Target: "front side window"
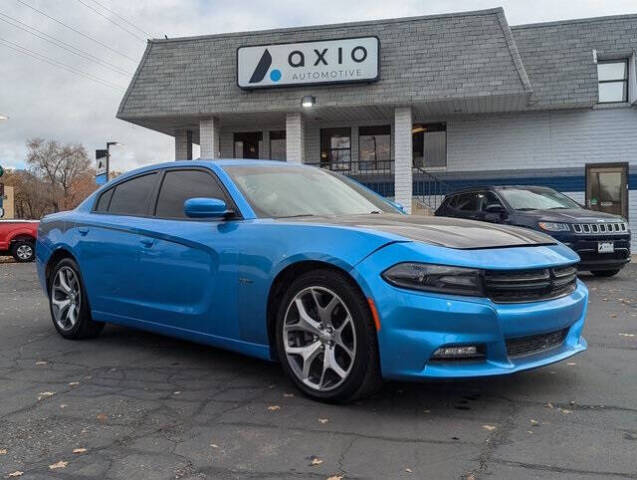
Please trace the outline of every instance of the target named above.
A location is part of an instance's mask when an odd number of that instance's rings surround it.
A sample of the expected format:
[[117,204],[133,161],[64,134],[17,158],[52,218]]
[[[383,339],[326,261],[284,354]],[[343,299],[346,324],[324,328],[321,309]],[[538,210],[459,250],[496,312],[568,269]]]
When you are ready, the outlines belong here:
[[301,216],[328,216],[379,213],[383,212],[398,213],[397,209],[381,197],[366,189],[356,182],[344,176],[321,169],[298,166],[276,166],[229,166],[224,168],[257,215],[266,218],[275,218]]
[[351,166],[351,128],[347,127],[341,128],[329,128],[321,129],[320,133],[321,139],[321,167],[327,167],[333,170],[350,170]]
[[210,174],[201,170],[169,170],[166,173],[159,192],[155,216],[165,218],[186,218],[184,211],[184,204],[187,199],[199,197],[216,198],[226,201],[226,197],[220,186]]
[[422,168],[443,168],[447,166],[447,135],[445,123],[433,123],[429,124],[415,124],[412,129],[413,159],[414,166]]
[[139,216],[147,215],[148,211],[148,203],[155,186],[158,176],[155,172],[150,174],[140,176],[123,182],[116,185],[107,212],[115,214]]
[[599,98],[599,103],[619,103],[628,101],[628,60],[621,60],[619,61],[600,61],[597,65],[599,88],[598,94]]
[[273,160],[286,161],[286,133],[285,129],[280,131],[270,131],[270,159]]
[[391,158],[391,125],[385,125],[383,126],[371,126],[359,127],[359,170],[363,171],[372,169],[386,168]]

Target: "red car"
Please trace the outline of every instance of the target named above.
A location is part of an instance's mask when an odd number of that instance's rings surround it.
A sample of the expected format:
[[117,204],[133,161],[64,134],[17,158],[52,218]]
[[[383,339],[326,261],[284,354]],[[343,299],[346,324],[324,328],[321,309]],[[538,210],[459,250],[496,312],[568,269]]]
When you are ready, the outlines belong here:
[[37,237],[37,230],[40,222],[36,220],[0,220],[0,256],[5,255],[12,255],[17,262],[32,262],[35,258],[35,241]]

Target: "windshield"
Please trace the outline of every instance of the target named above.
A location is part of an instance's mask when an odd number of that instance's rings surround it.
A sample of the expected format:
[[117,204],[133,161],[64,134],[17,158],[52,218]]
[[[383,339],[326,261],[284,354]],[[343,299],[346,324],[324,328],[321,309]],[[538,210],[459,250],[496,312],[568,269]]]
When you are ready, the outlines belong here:
[[400,213],[390,203],[347,177],[320,169],[289,165],[263,166],[228,166],[224,168],[259,217],[274,218],[301,216],[325,216],[378,213]]
[[514,210],[526,210],[567,209],[578,209],[582,207],[567,196],[549,188],[536,188],[532,189],[512,188],[498,189],[498,192]]

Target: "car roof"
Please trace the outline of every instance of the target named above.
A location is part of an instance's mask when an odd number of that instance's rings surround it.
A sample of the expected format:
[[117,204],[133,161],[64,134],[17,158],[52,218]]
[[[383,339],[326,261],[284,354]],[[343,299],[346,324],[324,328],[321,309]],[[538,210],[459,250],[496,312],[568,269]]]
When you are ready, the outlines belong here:
[[490,190],[518,189],[552,189],[549,187],[538,185],[478,185],[480,186],[466,187],[461,189],[455,190],[446,194],[448,196],[465,193],[470,193],[476,191],[485,190],[489,191]]
[[248,159],[233,159],[217,159],[213,160],[209,159],[183,160],[159,163],[148,165],[132,170],[126,172],[113,180],[118,180],[135,176],[142,173],[149,172],[165,168],[184,167],[204,167],[209,168],[213,166],[217,166],[221,168],[228,166],[255,166],[278,167],[278,168],[291,166],[298,167],[313,168],[308,165],[288,163],[274,160]]

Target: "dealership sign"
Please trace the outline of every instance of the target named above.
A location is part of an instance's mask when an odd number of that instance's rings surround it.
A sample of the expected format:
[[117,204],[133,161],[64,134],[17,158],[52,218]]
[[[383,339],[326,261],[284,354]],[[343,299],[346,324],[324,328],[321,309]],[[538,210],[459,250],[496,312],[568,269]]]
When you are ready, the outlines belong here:
[[380,43],[378,37],[360,37],[335,40],[253,46],[241,47],[237,49],[237,83],[240,88],[249,89],[277,87],[282,86],[328,84],[377,81],[379,77],[379,59]]

